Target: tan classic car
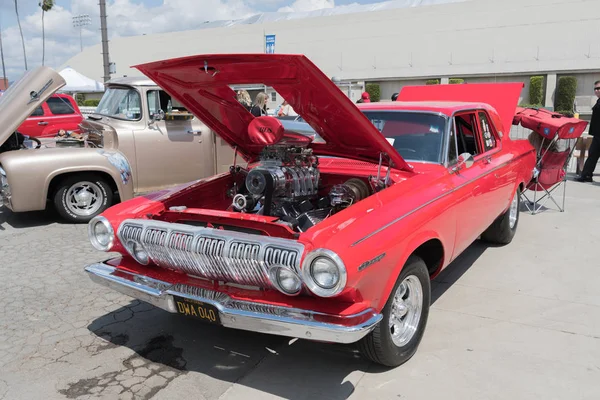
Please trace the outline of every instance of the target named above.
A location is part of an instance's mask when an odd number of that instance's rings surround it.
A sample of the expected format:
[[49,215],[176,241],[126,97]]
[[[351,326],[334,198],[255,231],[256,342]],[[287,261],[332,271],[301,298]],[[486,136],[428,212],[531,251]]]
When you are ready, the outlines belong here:
[[4,149],[0,157],[0,202],[14,212],[45,210],[50,204],[65,219],[71,222],[86,222],[117,202],[132,198],[135,194],[153,191],[193,181],[227,170],[233,156],[233,150],[207,127],[150,80],[143,78],[118,78],[107,83],[107,89],[94,114],[88,116],[80,125],[81,139],[53,140],[34,149],[23,147],[23,136],[14,130],[42,103],[66,83],[56,71],[46,67],[40,67],[27,73],[10,87],[0,99],[0,143]]

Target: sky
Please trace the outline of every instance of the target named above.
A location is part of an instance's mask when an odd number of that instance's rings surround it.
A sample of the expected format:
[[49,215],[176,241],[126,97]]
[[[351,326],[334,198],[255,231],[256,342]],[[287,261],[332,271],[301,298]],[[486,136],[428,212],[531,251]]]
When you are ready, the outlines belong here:
[[[377,2],[382,0],[107,0],[107,15],[109,38],[193,29],[206,21],[237,19],[261,12],[286,11],[309,11],[356,3],[364,4]],[[80,51],[80,29],[73,27],[72,16],[80,14],[90,14],[92,24],[81,29],[81,35],[84,47],[100,43],[100,29],[99,6],[97,0],[55,0],[55,7],[44,15],[46,38],[45,64],[56,69]],[[19,78],[25,69],[22,45],[15,10],[15,0],[0,0],[0,23],[7,78],[11,81]],[[33,68],[42,64],[42,13],[38,3],[42,0],[18,0],[18,10],[25,41],[28,69]]]

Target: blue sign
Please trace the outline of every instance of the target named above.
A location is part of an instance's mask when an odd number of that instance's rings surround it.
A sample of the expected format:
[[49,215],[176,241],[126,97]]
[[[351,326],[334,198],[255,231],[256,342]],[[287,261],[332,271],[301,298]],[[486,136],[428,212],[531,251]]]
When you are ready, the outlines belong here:
[[265,35],[265,45],[266,43],[265,52],[268,54],[274,54],[275,52],[275,35]]

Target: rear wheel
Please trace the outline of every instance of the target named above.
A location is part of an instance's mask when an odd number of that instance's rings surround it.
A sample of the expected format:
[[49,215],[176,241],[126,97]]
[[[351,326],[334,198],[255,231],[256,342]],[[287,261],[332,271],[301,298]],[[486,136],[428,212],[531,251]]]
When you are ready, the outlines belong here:
[[358,343],[359,350],[365,357],[379,364],[391,367],[399,366],[409,360],[415,353],[424,333],[428,317],[430,302],[430,280],[427,267],[422,259],[412,255],[403,268],[401,273],[382,312],[383,318],[374,330]]
[[482,235],[482,239],[489,242],[497,244],[509,244],[515,235],[519,219],[520,197],[520,188],[517,187],[513,198],[507,211],[495,220],[492,224]]
[[101,213],[112,205],[113,197],[112,189],[105,179],[95,174],[78,174],[67,177],[60,182],[55,192],[53,200],[56,210],[65,220],[75,223],[85,223]]

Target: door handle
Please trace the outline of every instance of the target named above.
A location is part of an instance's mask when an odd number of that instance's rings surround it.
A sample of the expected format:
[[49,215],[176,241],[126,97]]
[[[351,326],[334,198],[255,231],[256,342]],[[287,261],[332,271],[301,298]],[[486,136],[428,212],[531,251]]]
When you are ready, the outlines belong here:
[[48,122],[42,121],[37,123],[39,124],[37,125],[43,126],[48,125]]
[[198,136],[202,135],[202,131],[200,130],[188,130],[187,133],[191,135],[195,135]]
[[490,164],[492,160],[491,161],[491,156],[486,156],[488,157],[484,157],[483,160],[486,164]]

